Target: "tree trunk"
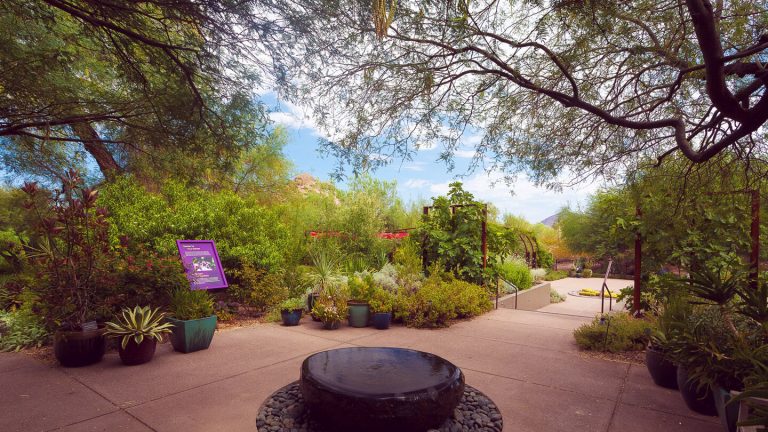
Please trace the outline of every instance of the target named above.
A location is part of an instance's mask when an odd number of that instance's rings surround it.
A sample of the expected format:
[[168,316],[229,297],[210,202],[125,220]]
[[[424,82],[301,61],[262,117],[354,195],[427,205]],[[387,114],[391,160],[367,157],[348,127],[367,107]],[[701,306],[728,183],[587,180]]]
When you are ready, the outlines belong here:
[[77,123],[70,126],[76,135],[82,140],[85,150],[95,159],[104,178],[108,180],[112,180],[123,171],[98,134],[91,124],[87,123]]

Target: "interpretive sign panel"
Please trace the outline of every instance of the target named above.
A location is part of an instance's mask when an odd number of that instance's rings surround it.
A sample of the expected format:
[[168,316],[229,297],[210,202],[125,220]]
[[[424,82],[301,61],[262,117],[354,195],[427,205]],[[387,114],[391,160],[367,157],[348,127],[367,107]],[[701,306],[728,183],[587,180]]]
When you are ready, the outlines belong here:
[[227,288],[228,286],[214,242],[211,240],[177,240],[177,246],[192,289],[194,290],[203,289],[208,289]]

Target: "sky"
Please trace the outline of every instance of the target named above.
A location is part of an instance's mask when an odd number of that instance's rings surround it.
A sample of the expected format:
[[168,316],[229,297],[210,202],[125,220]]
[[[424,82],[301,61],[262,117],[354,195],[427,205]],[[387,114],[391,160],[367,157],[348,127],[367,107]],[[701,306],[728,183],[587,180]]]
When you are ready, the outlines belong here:
[[[562,207],[569,206],[573,208],[584,205],[589,195],[597,191],[602,185],[598,182],[583,184],[557,192],[536,186],[524,176],[519,177],[515,183],[508,185],[501,181],[503,174],[496,172],[489,173],[480,168],[468,174],[467,170],[474,155],[473,145],[479,142],[481,137],[480,133],[464,137],[462,144],[455,154],[455,168],[450,173],[444,162],[439,160],[440,148],[421,148],[411,161],[393,160],[387,166],[378,169],[371,174],[378,179],[396,182],[399,195],[404,202],[408,203],[447,194],[450,183],[457,180],[462,182],[465,189],[481,201],[490,202],[499,209],[500,214],[506,213],[524,217],[528,222],[536,223],[558,212]],[[322,136],[309,115],[300,107],[284,101],[278,101],[272,94],[262,95],[262,101],[271,109],[270,118],[275,124],[284,126],[289,131],[289,141],[283,151],[293,163],[296,174],[306,172],[323,181],[328,181],[337,161],[330,156],[324,157],[318,150],[317,140]]]

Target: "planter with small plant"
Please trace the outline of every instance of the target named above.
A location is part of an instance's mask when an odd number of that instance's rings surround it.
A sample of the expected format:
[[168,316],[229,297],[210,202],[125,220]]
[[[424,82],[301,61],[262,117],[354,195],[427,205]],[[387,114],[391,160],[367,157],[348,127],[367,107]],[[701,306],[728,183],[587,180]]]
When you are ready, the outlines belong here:
[[109,337],[118,338],[120,342],[118,349],[120,358],[125,365],[137,365],[149,362],[153,358],[157,342],[162,341],[163,335],[171,333],[173,324],[164,321],[167,315],[158,309],[153,309],[148,306],[142,307],[137,306],[132,309],[125,308],[115,321],[107,322],[105,335]]
[[375,282],[371,273],[365,272],[361,274],[356,274],[349,278],[348,285],[351,299],[348,301],[349,313],[348,321],[350,326],[359,328],[367,326],[370,319],[370,309],[369,302],[373,294],[376,291]]
[[369,302],[369,304],[372,316],[372,323],[375,328],[381,330],[390,328],[394,298],[393,294],[386,290],[379,288],[374,293]]
[[213,338],[217,322],[217,317],[214,313],[214,301],[208,292],[204,290],[177,289],[172,295],[170,307],[172,316],[166,319],[174,326],[170,337],[174,350],[186,353],[207,349]]
[[348,313],[346,290],[346,286],[333,284],[328,286],[322,294],[317,298],[312,311],[312,315],[322,322],[325,329],[336,329],[340,327],[341,321],[347,317]]
[[304,300],[299,297],[285,300],[280,305],[281,318],[284,326],[297,326],[301,319],[305,304]]

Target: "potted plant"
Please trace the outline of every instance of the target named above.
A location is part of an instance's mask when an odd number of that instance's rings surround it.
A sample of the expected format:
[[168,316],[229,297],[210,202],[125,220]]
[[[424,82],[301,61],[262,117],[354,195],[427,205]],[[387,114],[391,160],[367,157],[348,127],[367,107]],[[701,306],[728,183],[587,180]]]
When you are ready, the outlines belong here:
[[677,365],[671,360],[671,346],[670,341],[676,337],[676,330],[680,322],[684,321],[685,317],[690,312],[690,307],[682,296],[677,293],[670,293],[664,303],[653,308],[657,317],[656,328],[650,335],[650,342],[646,350],[646,366],[655,384],[672,389],[678,389],[677,376]]
[[381,330],[389,328],[391,322],[394,297],[392,293],[379,287],[375,292],[369,302],[369,304],[372,316],[372,323],[375,328]]
[[204,290],[177,289],[173,293],[170,306],[172,316],[166,319],[174,326],[170,337],[174,350],[186,353],[207,349],[211,342],[217,325],[217,317],[214,313],[214,301],[208,292]]
[[102,315],[96,310],[103,302],[103,293],[100,289],[108,273],[112,251],[109,242],[108,227],[105,210],[97,207],[98,191],[86,187],[77,171],[69,170],[63,178],[61,188],[48,194],[35,183],[25,183],[22,189],[27,197],[24,204],[34,222],[35,235],[33,241],[26,249],[43,287],[40,295],[42,304],[46,306],[44,314],[48,327],[55,330],[53,339],[55,356],[62,366],[71,367],[85,366],[100,361],[105,351],[104,326],[96,322]]
[[[312,260],[313,265],[310,269],[308,276],[309,280],[312,284],[307,296],[307,307],[309,311],[313,311],[315,303],[321,294],[325,291],[326,287],[333,286],[341,281],[340,275],[338,274],[340,262],[336,251],[326,250],[318,246],[317,248],[310,251],[310,255]],[[313,313],[311,318],[315,321],[320,321]]]
[[118,349],[120,358],[125,365],[137,365],[149,362],[153,358],[157,342],[161,341],[164,334],[171,333],[173,325],[169,322],[164,322],[166,315],[157,308],[153,309],[148,306],[142,307],[136,306],[132,309],[124,308],[121,315],[117,317],[116,321],[107,322],[105,335],[109,337],[120,338]]
[[367,326],[370,318],[370,314],[369,301],[373,293],[376,289],[373,277],[368,271],[354,274],[349,280],[348,284],[351,299],[348,301],[349,311],[349,326],[361,328]]
[[299,297],[288,299],[280,303],[281,317],[284,326],[295,326],[299,324],[304,309],[305,303],[303,299]]
[[585,268],[582,272],[582,277],[587,278],[591,278],[593,273],[591,269]]
[[346,292],[343,285],[337,285],[333,284],[326,287],[326,290],[317,298],[312,311],[312,315],[322,322],[325,329],[336,329],[340,327],[341,320],[347,317],[348,312]]

